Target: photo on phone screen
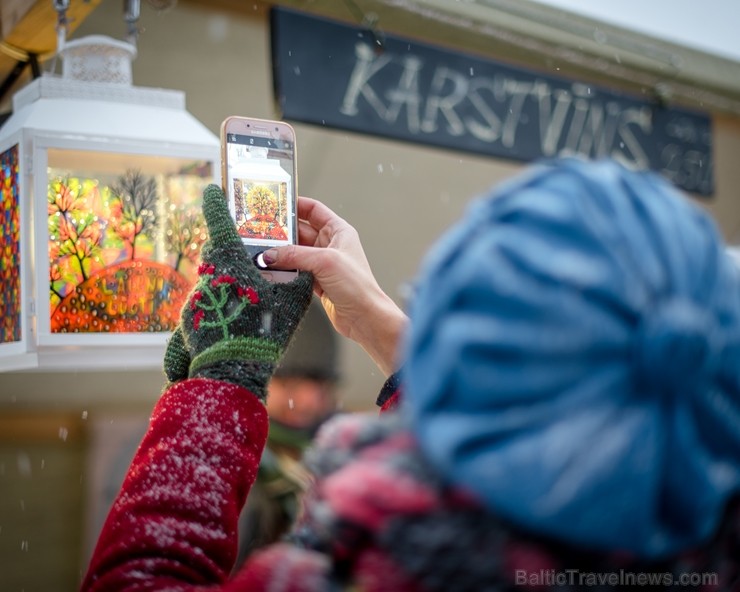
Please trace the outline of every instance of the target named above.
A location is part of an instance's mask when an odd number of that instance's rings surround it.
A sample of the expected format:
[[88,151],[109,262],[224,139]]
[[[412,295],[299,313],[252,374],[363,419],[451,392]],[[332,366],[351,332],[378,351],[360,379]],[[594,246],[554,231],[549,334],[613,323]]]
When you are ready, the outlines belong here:
[[226,146],[226,177],[225,182],[231,214],[236,223],[238,234],[253,255],[270,247],[294,243],[297,230],[294,193],[295,149],[294,141],[290,138],[261,135],[264,132],[240,133],[226,130],[225,134]]

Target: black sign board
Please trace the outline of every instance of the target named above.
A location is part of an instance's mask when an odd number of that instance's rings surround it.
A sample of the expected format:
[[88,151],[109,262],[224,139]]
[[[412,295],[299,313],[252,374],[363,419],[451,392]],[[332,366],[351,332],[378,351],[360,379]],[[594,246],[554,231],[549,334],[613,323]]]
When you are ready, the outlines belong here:
[[285,119],[327,126],[422,144],[523,161],[574,153],[593,158],[612,157],[636,167],[657,170],[681,188],[704,196],[714,193],[711,121],[707,114],[659,105],[655,102],[582,83],[387,35],[381,49],[369,31],[275,7],[272,12],[272,49],[276,94]]

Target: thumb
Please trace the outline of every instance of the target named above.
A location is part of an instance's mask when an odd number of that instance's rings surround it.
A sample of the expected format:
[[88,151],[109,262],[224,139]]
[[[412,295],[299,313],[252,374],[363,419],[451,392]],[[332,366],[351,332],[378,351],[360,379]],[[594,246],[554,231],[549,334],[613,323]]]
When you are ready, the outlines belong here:
[[331,264],[330,249],[298,245],[287,245],[280,247],[274,247],[268,250],[263,253],[263,261],[272,269],[296,269],[309,272],[316,276],[325,276]]
[[181,327],[177,327],[168,342],[164,358],[164,371],[169,382],[173,383],[188,377],[190,358],[184,339],[183,333]]

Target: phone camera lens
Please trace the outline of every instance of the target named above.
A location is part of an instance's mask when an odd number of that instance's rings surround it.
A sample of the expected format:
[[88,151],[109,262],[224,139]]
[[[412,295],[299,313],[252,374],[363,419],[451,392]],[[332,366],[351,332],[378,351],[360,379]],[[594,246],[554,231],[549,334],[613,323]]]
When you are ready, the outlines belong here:
[[254,256],[253,260],[256,266],[260,269],[267,269],[268,267],[263,258],[263,252],[261,252]]

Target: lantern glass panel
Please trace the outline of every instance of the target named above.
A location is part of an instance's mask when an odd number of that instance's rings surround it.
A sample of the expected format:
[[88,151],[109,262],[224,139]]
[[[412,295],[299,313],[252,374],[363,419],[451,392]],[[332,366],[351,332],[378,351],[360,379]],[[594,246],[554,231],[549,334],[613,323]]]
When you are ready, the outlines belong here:
[[21,341],[21,300],[20,285],[21,269],[20,246],[20,211],[19,192],[18,145],[16,144],[0,154],[0,271],[0,344]]
[[164,332],[175,330],[184,301],[197,276],[197,263],[207,232],[201,209],[202,192],[212,178],[212,163],[185,158],[50,148],[48,152],[48,228],[50,327],[52,333]]

